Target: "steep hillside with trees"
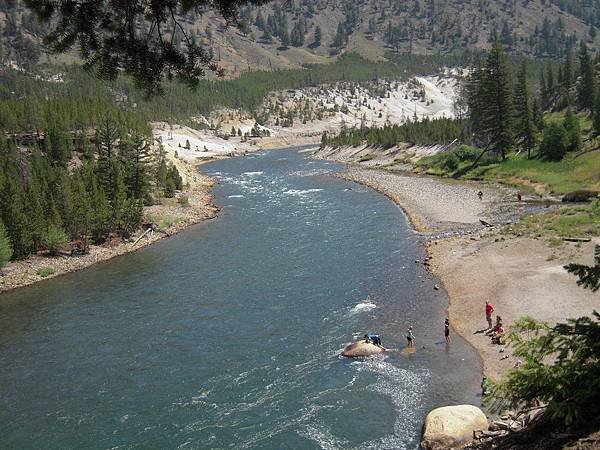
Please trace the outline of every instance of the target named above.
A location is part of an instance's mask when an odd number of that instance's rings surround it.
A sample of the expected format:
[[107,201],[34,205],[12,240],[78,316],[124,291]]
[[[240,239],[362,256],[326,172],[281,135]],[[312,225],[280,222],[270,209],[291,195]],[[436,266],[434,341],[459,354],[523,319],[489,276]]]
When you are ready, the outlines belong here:
[[[370,59],[380,59],[395,54],[434,54],[490,49],[496,34],[504,47],[511,53],[537,57],[560,58],[580,40],[584,40],[594,50],[599,42],[596,29],[600,24],[600,1],[527,0],[523,1],[463,0],[358,0],[276,1],[256,6],[263,1],[257,0],[237,9],[235,17],[229,19],[217,10],[212,10],[201,1],[186,3],[200,5],[176,16],[166,18],[161,36],[169,46],[172,58],[166,52],[147,54],[144,58],[157,57],[148,73],[138,75],[150,83],[153,71],[169,69],[172,75],[193,83],[197,76],[221,74],[234,78],[244,71],[260,69],[271,70],[327,62],[345,52],[354,52]],[[42,37],[52,30],[56,22],[43,23],[19,0],[0,0],[0,59],[5,64],[11,62],[25,68],[54,59],[48,56],[49,45],[42,44]],[[114,67],[110,66],[119,62],[122,55],[102,62],[102,76],[114,76]],[[201,64],[194,70],[185,56],[190,45],[197,49],[196,62]],[[145,52],[112,46],[141,61]],[[177,72],[176,55],[181,56],[185,72]],[[38,12],[46,12],[41,2],[31,2],[38,5]],[[74,48],[66,58],[76,57],[78,48]],[[140,26],[140,33],[154,22]],[[133,75],[138,69],[132,67],[126,70]],[[56,40],[54,45],[64,49],[68,43],[58,45]],[[156,34],[156,30],[148,28],[150,35]],[[111,37],[116,44],[118,37]]]

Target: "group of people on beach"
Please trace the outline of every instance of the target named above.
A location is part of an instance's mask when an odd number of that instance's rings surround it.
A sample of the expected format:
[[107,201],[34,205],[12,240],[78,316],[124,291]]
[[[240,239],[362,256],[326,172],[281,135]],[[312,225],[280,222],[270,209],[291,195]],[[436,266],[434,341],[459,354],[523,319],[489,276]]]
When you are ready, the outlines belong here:
[[505,331],[501,316],[497,315],[496,318],[496,323],[492,327],[492,315],[494,312],[494,308],[492,304],[488,301],[486,301],[485,311],[486,319],[488,326],[484,333],[491,338],[493,344],[504,345]]
[[[495,325],[493,325],[492,317],[494,312],[494,306],[488,301],[485,302],[485,315],[488,326],[484,333],[489,336],[494,344],[503,345],[505,342],[505,331],[501,316],[497,315]],[[413,332],[413,327],[409,325],[406,335],[408,348],[414,348],[415,338]],[[445,317],[444,326],[444,334],[447,345],[451,342],[450,335],[450,326],[449,319]]]

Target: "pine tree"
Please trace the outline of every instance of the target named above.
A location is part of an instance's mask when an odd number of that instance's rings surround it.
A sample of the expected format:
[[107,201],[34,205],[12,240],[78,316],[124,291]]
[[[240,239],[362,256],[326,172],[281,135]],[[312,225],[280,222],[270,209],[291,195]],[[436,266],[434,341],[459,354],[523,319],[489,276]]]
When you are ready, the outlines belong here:
[[290,43],[290,37],[289,33],[286,28],[286,30],[282,32],[281,37],[281,44],[283,48],[288,48],[288,47]]
[[514,98],[515,118],[516,120],[515,129],[520,142],[527,150],[527,158],[531,159],[531,151],[535,144],[535,126],[533,120],[533,114],[527,81],[527,66],[524,60],[518,75]]
[[565,56],[565,60],[563,70],[563,80],[564,86],[567,90],[570,89],[573,79],[573,71],[572,54],[571,49],[568,49]]
[[554,72],[553,67],[551,62],[548,62],[547,66],[547,70],[546,87],[551,97],[552,95],[555,87],[554,82]]
[[483,116],[484,100],[483,87],[484,69],[481,61],[478,57],[474,63],[474,67],[467,79],[465,85],[465,92],[467,99],[466,101],[468,108],[471,127],[475,135],[481,135],[483,132]]
[[255,26],[264,32],[266,24],[263,16],[261,11],[260,9],[257,13],[257,15],[255,21]]
[[545,77],[543,71],[541,71],[540,74],[540,93],[541,109],[544,110],[546,109],[549,103],[549,94],[546,83]]
[[490,149],[501,156],[503,161],[514,142],[512,123],[513,111],[510,73],[506,59],[505,52],[497,39],[488,56],[484,69],[482,88],[483,101],[482,116],[482,131]]
[[127,195],[124,175],[120,164],[114,159],[111,164],[112,178],[115,184],[109,192],[107,196],[111,210],[111,216],[110,229],[121,232],[123,228],[123,217],[127,202]]
[[113,158],[116,157],[117,143],[119,136],[119,131],[112,118],[107,116],[102,121],[100,127],[96,129],[96,135],[95,139],[97,148],[98,159],[97,164],[98,181],[101,188],[107,192],[114,188],[114,184],[112,165]]
[[534,98],[532,110],[533,114],[533,118],[534,124],[537,129],[537,130],[541,131],[543,130],[545,126],[543,118],[543,114],[538,100],[537,98]]
[[582,40],[580,47],[579,61],[580,63],[580,79],[577,88],[577,104],[580,109],[585,109],[592,110],[594,102],[594,77],[593,68],[587,45]]
[[316,26],[314,33],[313,46],[314,47],[316,48],[320,46],[321,45],[322,37],[322,31],[320,26]]
[[126,139],[122,140],[119,146],[119,158],[123,169],[128,196],[138,199],[146,199],[149,188],[149,178],[148,169],[151,159],[151,143],[150,145],[151,138],[136,131],[132,130]]
[[91,201],[86,190],[81,170],[78,170],[71,179],[71,191],[73,195],[73,201],[71,223],[69,231],[73,239],[82,239],[86,243],[88,238],[91,219]]
[[569,144],[568,145],[567,151],[576,151],[580,149],[581,143],[581,134],[580,125],[578,120],[576,116],[570,108],[568,108],[563,121],[563,126],[567,133],[568,139]]
[[346,41],[346,37],[344,28],[342,22],[338,23],[337,31],[333,41],[332,46],[335,48],[341,48],[345,45]]
[[593,131],[595,136],[600,136],[600,93],[597,93],[594,100],[593,121]]
[[291,42],[292,46],[296,47],[300,47],[304,45],[304,30],[301,22],[299,21],[294,24],[294,25],[292,29],[291,36]]
[[13,247],[13,254],[16,258],[25,256],[31,252],[33,248],[33,243],[32,232],[25,209],[25,197],[22,184],[20,182],[21,177],[15,162],[18,161],[16,150],[12,144],[7,144],[5,156],[9,157],[4,161],[0,163],[0,214]]
[[12,245],[8,237],[4,224],[0,220],[0,275],[2,275],[2,269],[10,260],[13,254]]

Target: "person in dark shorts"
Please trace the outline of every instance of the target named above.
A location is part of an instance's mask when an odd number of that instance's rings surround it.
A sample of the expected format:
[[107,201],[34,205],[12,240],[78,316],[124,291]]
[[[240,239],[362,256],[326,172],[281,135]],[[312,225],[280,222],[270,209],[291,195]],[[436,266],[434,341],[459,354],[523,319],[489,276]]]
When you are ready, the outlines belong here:
[[409,326],[406,337],[407,337],[407,343],[408,341],[407,347],[409,348],[413,348],[414,344],[414,336],[412,330],[412,326]]
[[445,320],[444,328],[445,327],[444,331],[446,342],[446,343],[450,343],[450,339],[449,332],[450,334],[449,327],[449,320],[447,317]]

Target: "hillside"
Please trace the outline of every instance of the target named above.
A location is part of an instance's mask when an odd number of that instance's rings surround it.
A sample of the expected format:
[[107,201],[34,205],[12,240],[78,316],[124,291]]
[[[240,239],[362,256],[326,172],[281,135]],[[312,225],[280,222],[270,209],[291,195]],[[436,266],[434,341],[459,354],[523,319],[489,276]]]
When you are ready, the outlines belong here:
[[[346,0],[290,1],[277,0],[265,6],[244,8],[239,11],[237,24],[228,25],[216,12],[208,10],[189,14],[182,21],[183,27],[198,42],[212,49],[215,58],[227,71],[227,77],[234,77],[246,70],[296,68],[308,64],[329,62],[342,53],[353,52],[374,60],[397,54],[430,54],[459,52],[489,48],[491,36],[497,33],[510,52],[539,57],[559,57],[579,39],[586,39],[592,48],[600,42],[595,29],[600,23],[600,1],[528,0],[524,1],[460,0],[362,0],[351,2]],[[0,0],[0,59],[5,65],[11,62],[28,67],[37,61],[57,61],[45,54],[41,39],[45,29],[19,1]],[[74,55],[62,55],[58,61],[70,61]]]

